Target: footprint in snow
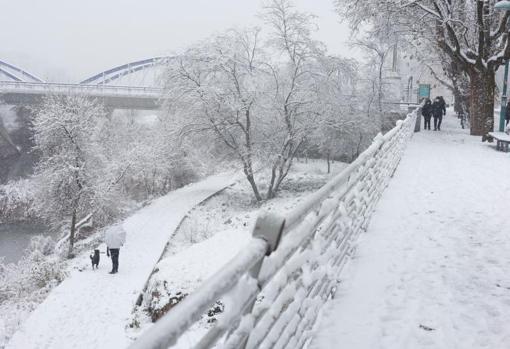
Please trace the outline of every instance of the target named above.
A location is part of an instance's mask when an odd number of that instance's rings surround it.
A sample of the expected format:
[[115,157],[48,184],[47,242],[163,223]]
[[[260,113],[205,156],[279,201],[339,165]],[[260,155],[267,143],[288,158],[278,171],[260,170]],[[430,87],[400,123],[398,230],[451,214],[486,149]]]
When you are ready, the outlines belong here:
[[419,328],[424,330],[427,331],[434,331],[435,329],[431,327],[423,325],[424,324],[419,324]]
[[497,283],[496,286],[498,287],[502,287],[506,289],[510,290],[510,287],[502,286],[501,284]]

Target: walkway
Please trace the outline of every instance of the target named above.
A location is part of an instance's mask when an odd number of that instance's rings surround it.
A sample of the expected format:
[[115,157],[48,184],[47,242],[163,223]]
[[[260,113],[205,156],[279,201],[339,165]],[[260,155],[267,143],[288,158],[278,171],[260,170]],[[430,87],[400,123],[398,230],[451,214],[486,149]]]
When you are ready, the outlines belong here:
[[[129,343],[125,330],[136,300],[155,264],[159,258],[167,241],[187,212],[206,198],[234,182],[236,176],[228,173],[208,178],[201,182],[177,190],[155,201],[126,220],[123,225],[127,233],[127,242],[120,252],[120,265],[118,274],[110,275],[111,262],[102,254],[99,271],[92,271],[89,266],[83,271],[74,270],[66,280],[51,292],[47,299],[36,309],[9,342],[7,348],[28,349],[59,349],[125,348]],[[82,256],[83,264],[89,265],[88,256]]]
[[424,131],[414,136],[394,177],[379,204],[367,232],[361,236],[355,257],[346,270],[334,301],[325,311],[312,347],[316,349],[413,348],[510,348],[510,154],[496,151],[494,145],[481,144],[479,137],[471,137],[459,127],[456,117],[448,116],[442,132]]

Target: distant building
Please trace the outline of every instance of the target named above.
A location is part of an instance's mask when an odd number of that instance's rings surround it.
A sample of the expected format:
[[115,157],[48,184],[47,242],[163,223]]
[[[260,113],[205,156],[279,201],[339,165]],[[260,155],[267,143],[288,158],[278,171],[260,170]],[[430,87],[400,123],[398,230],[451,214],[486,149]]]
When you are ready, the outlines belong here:
[[[434,77],[429,68],[411,57],[399,57],[398,50],[395,46],[393,52],[391,62],[387,62],[387,69],[385,69],[385,83],[391,86],[392,93],[392,102],[405,103],[416,103],[426,97],[432,99],[437,96],[443,96],[447,104],[453,104],[453,95],[451,91]],[[443,75],[440,62],[430,64],[438,76],[448,81]]]

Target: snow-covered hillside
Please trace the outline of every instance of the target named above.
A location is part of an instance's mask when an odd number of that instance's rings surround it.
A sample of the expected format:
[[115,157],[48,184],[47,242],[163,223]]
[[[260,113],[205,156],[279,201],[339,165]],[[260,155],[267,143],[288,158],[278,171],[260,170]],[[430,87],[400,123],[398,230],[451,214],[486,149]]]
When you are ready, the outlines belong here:
[[[95,348],[103,347],[118,348],[126,347],[129,341],[125,334],[125,327],[141,290],[164,249],[165,244],[187,212],[199,203],[235,181],[237,177],[231,173],[211,177],[201,182],[177,190],[155,201],[124,221],[123,226],[127,233],[127,240],[125,245],[120,251],[119,273],[114,275],[108,274],[112,263],[102,254],[99,270],[91,270],[88,254],[77,257],[75,266],[67,277],[30,316],[8,343],[7,348],[27,349],[32,348]],[[98,246],[104,253],[105,245]]]
[[[291,210],[308,195],[320,188],[335,174],[345,168],[347,164],[340,162],[333,162],[331,174],[326,173],[326,162],[317,160],[302,160],[295,163],[293,170],[278,197],[260,204],[256,202],[247,181],[240,181],[196,207],[188,214],[170,240],[161,261],[157,265],[143,297],[143,303],[137,309],[130,324],[133,328],[129,336],[135,337],[148,328],[149,324],[163,315],[180,300],[200,286],[202,282],[212,275],[239,252],[249,240],[253,222],[261,209],[284,214]],[[206,316],[194,327],[194,331],[200,331],[210,326],[208,322],[217,319],[214,310],[210,316]],[[259,173],[259,177],[265,173]]]
[[[240,250],[249,237],[252,222],[261,206],[255,202],[247,182],[239,176],[230,173],[215,176],[175,191],[155,201],[124,221],[123,226],[127,233],[127,241],[120,251],[120,265],[118,275],[108,275],[112,262],[102,253],[99,270],[91,270],[88,253],[78,256],[69,270],[70,274],[29,317],[8,344],[7,348],[93,348],[105,345],[114,348],[126,347],[140,332],[137,327],[147,328],[148,320],[144,308],[132,314],[136,302],[154,268],[157,270],[150,282],[144,301],[151,301],[150,296],[157,290],[163,296],[160,287],[164,283],[172,292],[190,293],[199,286],[200,282],[215,272]],[[297,162],[279,197],[261,204],[266,209],[282,212],[290,210],[305,196],[321,186],[332,176],[347,165],[334,161],[331,174],[327,174],[325,161]],[[100,245],[100,251],[105,252],[105,245]],[[167,298],[161,297],[162,307]],[[162,260],[156,265],[162,255]]]

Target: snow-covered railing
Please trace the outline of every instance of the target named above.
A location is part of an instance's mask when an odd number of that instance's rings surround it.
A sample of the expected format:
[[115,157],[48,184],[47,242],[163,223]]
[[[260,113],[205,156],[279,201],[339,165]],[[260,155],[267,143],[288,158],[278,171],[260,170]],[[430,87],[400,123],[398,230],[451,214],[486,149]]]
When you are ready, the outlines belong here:
[[[225,312],[215,325],[201,338],[197,338],[193,348],[302,348],[310,341],[313,327],[320,309],[334,294],[341,269],[352,252],[357,236],[367,227],[374,208],[398,165],[407,142],[413,133],[418,108],[386,134],[377,136],[370,147],[342,172],[284,217],[264,212],[259,215],[253,231],[253,237],[248,246],[196,291],[188,296],[131,345],[130,349],[168,348],[179,342],[180,337],[220,298],[225,304]],[[195,340],[187,337],[184,342]]]

